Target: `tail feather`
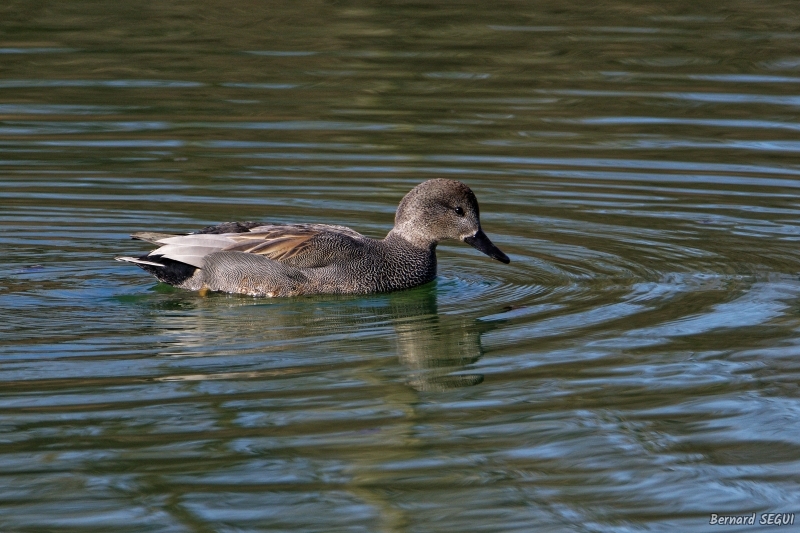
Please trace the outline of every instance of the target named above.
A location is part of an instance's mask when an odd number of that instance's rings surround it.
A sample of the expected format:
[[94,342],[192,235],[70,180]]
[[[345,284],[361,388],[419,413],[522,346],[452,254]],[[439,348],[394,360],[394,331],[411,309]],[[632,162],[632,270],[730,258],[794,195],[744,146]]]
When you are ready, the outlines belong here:
[[195,281],[200,282],[194,275],[198,270],[195,266],[158,255],[147,255],[137,258],[123,256],[114,258],[119,261],[131,263],[136,265],[157,278],[161,282],[176,286],[195,290],[200,287],[194,287]]
[[138,258],[123,256],[113,258],[117,261],[126,262],[141,265],[147,265],[157,267],[164,267],[165,265],[151,261],[145,260]]

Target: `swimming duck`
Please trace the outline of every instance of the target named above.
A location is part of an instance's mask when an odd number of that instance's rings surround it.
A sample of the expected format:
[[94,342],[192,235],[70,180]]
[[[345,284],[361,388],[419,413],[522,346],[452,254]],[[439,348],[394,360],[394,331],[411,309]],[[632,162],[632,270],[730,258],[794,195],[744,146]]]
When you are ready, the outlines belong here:
[[146,232],[135,233],[130,237],[159,245],[156,249],[140,257],[116,257],[120,261],[132,263],[153,275],[160,281],[180,288],[204,292],[217,291],[258,296],[280,297],[314,294],[361,294],[402,290],[425,284],[435,278],[437,266],[435,249],[439,242],[446,239],[461,240],[500,262],[509,263],[509,258],[491,242],[480,226],[478,201],[469,187],[457,180],[431,179],[413,188],[401,201],[396,212],[394,227],[383,240],[369,238],[347,227],[321,224],[273,224],[254,222],[231,222],[204,228],[196,233],[181,235]]

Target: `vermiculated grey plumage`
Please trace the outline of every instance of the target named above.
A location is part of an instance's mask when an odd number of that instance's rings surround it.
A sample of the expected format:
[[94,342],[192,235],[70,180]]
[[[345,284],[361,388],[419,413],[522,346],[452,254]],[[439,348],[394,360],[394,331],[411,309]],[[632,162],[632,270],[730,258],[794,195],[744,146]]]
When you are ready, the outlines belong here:
[[158,249],[138,258],[122,257],[116,259],[136,264],[162,281],[189,290],[203,289],[260,296],[290,296],[325,293],[352,294],[394,291],[413,287],[432,281],[436,275],[436,245],[443,239],[458,239],[503,262],[509,262],[507,256],[494,246],[481,230],[478,203],[472,191],[464,184],[454,180],[436,179],[421,183],[403,198],[397,210],[395,226],[383,240],[370,239],[346,227],[320,224],[272,224],[252,222],[231,222],[204,228],[197,233],[186,235],[174,235],[146,232],[134,234],[134,238],[160,245]]

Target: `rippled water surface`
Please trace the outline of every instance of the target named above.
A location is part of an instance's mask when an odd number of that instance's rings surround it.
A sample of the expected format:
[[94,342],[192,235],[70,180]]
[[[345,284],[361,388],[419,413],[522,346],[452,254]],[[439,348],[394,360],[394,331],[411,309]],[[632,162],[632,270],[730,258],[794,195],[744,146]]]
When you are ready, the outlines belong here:
[[[792,2],[370,3],[34,2],[12,0],[0,6],[0,470],[0,530],[6,532],[469,531],[707,531],[710,514],[800,513],[800,38],[798,9]],[[370,296],[264,299],[173,290],[112,257],[147,252],[147,245],[127,238],[134,231],[186,232],[230,219],[343,224],[376,238],[390,230],[398,200],[417,183],[433,177],[461,178],[478,194],[485,231],[512,260],[505,266],[458,242],[440,245],[438,281],[411,291]]]

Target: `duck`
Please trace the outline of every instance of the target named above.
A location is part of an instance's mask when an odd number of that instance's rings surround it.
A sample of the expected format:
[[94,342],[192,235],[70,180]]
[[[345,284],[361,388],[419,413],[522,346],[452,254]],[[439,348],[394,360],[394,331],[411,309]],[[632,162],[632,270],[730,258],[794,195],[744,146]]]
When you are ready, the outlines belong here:
[[358,294],[381,293],[409,289],[433,281],[437,273],[436,247],[442,240],[460,240],[496,260],[506,264],[511,261],[482,231],[476,196],[468,186],[457,180],[431,179],[416,186],[402,198],[396,211],[394,226],[383,239],[373,239],[344,226],[311,223],[305,224],[287,224],[256,222],[228,222],[203,228],[197,232],[181,235],[150,232],[133,233],[130,237],[159,246],[141,257],[115,257],[119,261],[134,264],[154,276],[159,281],[189,291],[230,293],[268,297],[288,297],[319,294]]

